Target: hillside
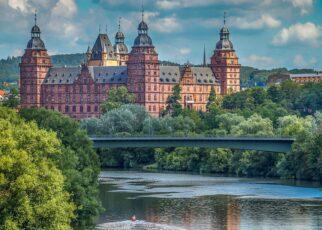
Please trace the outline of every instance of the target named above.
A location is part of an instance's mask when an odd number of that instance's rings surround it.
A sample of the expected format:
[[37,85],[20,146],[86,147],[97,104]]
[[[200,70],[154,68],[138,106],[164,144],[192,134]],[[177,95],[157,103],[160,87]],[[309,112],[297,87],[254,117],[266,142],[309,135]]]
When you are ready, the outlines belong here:
[[[311,69],[300,69],[288,70],[285,68],[281,68],[269,70],[261,70],[251,67],[246,66],[242,66],[241,71],[241,85],[244,87],[265,86],[268,78],[271,75],[275,75],[293,73],[310,73],[315,72]],[[8,57],[10,58],[0,60],[0,82],[14,82],[18,80],[19,76],[19,63],[21,59],[20,57]],[[52,61],[54,66],[76,66],[84,61],[84,54],[65,54],[63,55],[52,55]],[[167,61],[161,61],[161,64],[166,65],[177,65],[179,64]]]

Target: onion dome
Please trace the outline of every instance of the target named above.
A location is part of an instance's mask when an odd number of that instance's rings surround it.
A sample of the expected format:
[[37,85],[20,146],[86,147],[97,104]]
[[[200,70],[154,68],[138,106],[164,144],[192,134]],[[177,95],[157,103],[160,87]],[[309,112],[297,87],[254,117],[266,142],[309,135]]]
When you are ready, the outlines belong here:
[[134,42],[134,46],[153,46],[152,40],[148,34],[148,26],[144,21],[144,15],[142,12],[142,20],[139,25],[138,28],[138,35],[135,40]]
[[41,32],[40,29],[37,24],[37,16],[35,13],[35,24],[32,28],[31,33],[31,38],[28,43],[27,45],[27,49],[45,49],[45,47],[44,43],[41,39],[40,36]]
[[123,39],[124,40],[125,39],[125,35],[122,33],[124,32],[118,31],[115,36],[115,39],[118,40],[122,40]]
[[138,30],[143,32],[146,31],[147,33],[148,29],[148,25],[142,20],[138,27]]
[[114,48],[114,52],[120,54],[126,54],[128,53],[128,49],[124,42],[125,38],[125,36],[123,32],[121,30],[121,17],[119,20],[118,31],[115,36],[115,44],[113,48]]
[[229,30],[226,25],[226,15],[225,13],[224,20],[224,25],[220,31],[220,41],[217,42],[216,47],[217,50],[233,50],[233,45],[231,41],[229,40],[230,34]]

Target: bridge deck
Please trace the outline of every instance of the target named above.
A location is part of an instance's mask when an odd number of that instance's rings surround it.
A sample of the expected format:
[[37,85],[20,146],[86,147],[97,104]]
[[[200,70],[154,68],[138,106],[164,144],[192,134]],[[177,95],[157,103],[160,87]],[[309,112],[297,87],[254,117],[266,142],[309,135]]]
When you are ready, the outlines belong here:
[[294,141],[294,139],[288,138],[262,138],[242,137],[238,138],[234,137],[220,137],[222,138],[214,137],[202,137],[204,138],[196,137],[92,137],[90,138],[94,143],[94,148],[154,148],[158,147],[162,148],[173,147],[195,147],[218,148],[223,148],[245,150],[253,150],[275,152],[289,152]]

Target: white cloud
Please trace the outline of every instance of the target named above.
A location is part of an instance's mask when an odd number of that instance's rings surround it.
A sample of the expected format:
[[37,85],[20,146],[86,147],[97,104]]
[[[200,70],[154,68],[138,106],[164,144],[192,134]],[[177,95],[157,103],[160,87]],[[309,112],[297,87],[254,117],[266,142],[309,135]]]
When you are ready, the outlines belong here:
[[312,58],[308,60],[308,58],[305,59],[301,54],[297,54],[294,58],[293,63],[296,68],[315,68],[313,67],[317,64],[317,60],[314,58]]
[[179,1],[163,0],[158,0],[160,1],[156,1],[158,2],[156,3],[159,8],[164,9],[171,9],[176,8],[180,6],[180,2]]
[[232,20],[233,22],[231,23],[237,27],[237,28],[246,29],[261,29],[266,27],[269,28],[276,28],[280,26],[281,26],[281,22],[270,15],[268,14],[263,14],[259,19],[255,20],[248,19],[239,17]]
[[28,4],[28,0],[8,0],[8,5],[12,8],[16,10],[20,10],[23,13],[25,13],[29,11],[30,5]]
[[156,30],[162,33],[169,33],[180,30],[181,29],[181,25],[178,21],[176,17],[172,16],[170,17],[162,18],[157,20],[150,25]]
[[56,4],[52,10],[52,15],[56,17],[58,17],[71,18],[75,16],[77,12],[77,6],[74,0],[59,0]]
[[179,51],[180,54],[182,55],[186,55],[191,53],[191,49],[187,48],[181,48]]
[[285,0],[283,1],[287,1],[291,3],[295,8],[299,8],[301,10],[301,14],[303,15],[309,13],[309,12],[313,7],[314,1],[312,0]]
[[14,49],[11,56],[18,57],[18,56],[22,56],[23,54],[23,50],[19,48],[15,49]]
[[309,22],[304,24],[298,23],[289,27],[290,28],[283,28],[273,39],[273,44],[276,45],[283,45],[288,43],[292,41],[296,41],[305,42],[309,43],[310,45],[317,46],[319,45],[319,39],[322,35],[322,28],[319,26],[314,24],[314,23]]
[[244,57],[243,63],[244,61],[245,65],[252,66],[259,68],[270,68],[274,67],[278,64],[277,61],[270,57],[266,56],[261,56],[254,54],[253,54],[249,56],[245,58]]

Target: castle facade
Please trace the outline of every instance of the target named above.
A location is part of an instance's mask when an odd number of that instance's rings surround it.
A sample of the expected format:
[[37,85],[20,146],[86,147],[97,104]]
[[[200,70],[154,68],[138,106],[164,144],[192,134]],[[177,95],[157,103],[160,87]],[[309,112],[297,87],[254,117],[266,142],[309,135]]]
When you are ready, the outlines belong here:
[[112,44],[107,34],[100,33],[93,47],[88,47],[86,54],[87,61],[80,66],[70,67],[53,67],[50,57],[41,38],[41,32],[36,20],[31,32],[31,37],[20,64],[20,88],[21,104],[22,108],[41,107],[56,110],[73,118],[78,119],[93,117],[99,117],[101,113],[100,104],[108,99],[109,90],[115,87],[126,86],[130,92],[135,94],[137,104],[143,105],[151,115],[158,116],[165,109],[167,99],[172,93],[173,86],[180,84],[181,90],[181,103],[184,108],[205,111],[211,89],[214,88],[217,96],[240,91],[240,65],[235,51],[229,37],[230,33],[225,23],[220,32],[220,39],[217,43],[209,65],[206,65],[205,57],[203,67],[193,67],[188,64],[184,66],[168,66],[160,64],[158,54],[148,33],[148,26],[143,17],[138,27],[138,33],[130,52],[124,42],[125,36],[120,27],[115,37],[115,45]]

